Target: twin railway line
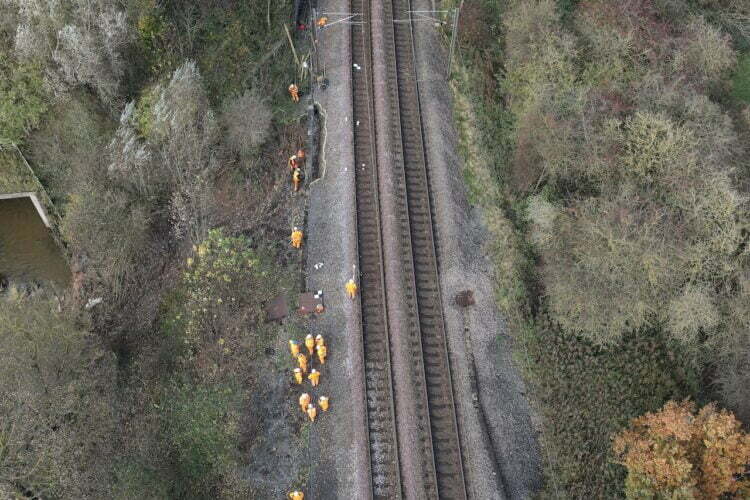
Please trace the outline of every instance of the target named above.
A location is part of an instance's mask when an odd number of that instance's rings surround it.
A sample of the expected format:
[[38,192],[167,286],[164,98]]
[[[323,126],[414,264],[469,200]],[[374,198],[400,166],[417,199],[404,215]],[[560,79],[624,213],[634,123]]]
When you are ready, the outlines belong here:
[[[351,25],[352,61],[360,67],[352,73],[356,180],[357,234],[361,288],[360,294],[371,477],[373,498],[391,500],[405,497],[403,481],[418,483],[419,490],[426,498],[463,499],[467,497],[463,471],[442,308],[429,186],[419,99],[412,25],[409,21],[410,0],[351,0],[351,12],[362,20]],[[385,262],[386,258],[397,259],[402,271],[400,287],[408,317],[395,328],[388,320],[389,297]],[[381,132],[390,138],[391,159],[381,162],[393,168],[395,206],[386,206],[380,194],[379,169],[383,168],[377,154],[376,139]],[[394,393],[394,372],[391,360],[395,339],[401,340],[411,365],[402,373],[408,373],[411,394]],[[408,405],[415,409],[416,446],[407,446],[398,441],[397,416],[401,408]],[[373,75],[375,70],[384,72],[388,131],[378,131]],[[383,18],[383,32],[378,34],[384,43],[385,67],[376,68],[373,59],[372,13],[375,7]],[[421,478],[410,477],[402,470],[405,457],[420,464]],[[396,217],[398,230],[393,234],[383,232],[382,214]],[[398,255],[385,256],[385,247],[395,248]],[[383,245],[387,238],[396,240],[394,245]]]

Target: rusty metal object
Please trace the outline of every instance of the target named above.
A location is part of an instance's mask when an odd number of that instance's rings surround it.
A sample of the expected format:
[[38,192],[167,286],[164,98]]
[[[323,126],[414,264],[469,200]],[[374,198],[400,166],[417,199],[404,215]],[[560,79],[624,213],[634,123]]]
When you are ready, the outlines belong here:
[[475,300],[474,295],[472,290],[465,290],[458,293],[455,297],[456,304],[461,307],[467,307],[475,305]]

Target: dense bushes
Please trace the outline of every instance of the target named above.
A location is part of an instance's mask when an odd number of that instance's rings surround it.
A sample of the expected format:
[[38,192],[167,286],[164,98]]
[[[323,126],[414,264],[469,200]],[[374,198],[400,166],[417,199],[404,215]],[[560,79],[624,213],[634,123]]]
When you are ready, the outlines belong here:
[[115,375],[110,355],[96,347],[82,325],[64,312],[58,312],[60,302],[37,292],[33,297],[13,289],[0,298],[0,431],[0,493],[5,489],[9,492],[4,498],[16,498],[36,496],[48,498],[104,498],[109,496],[110,477],[108,467],[111,463],[115,412],[111,390]]
[[542,442],[551,461],[547,492],[565,498],[616,498],[622,489],[624,474],[621,468],[611,463],[612,457],[610,436],[624,426],[628,420],[660,406],[668,399],[680,399],[697,392],[699,374],[691,364],[689,355],[675,342],[669,340],[657,329],[649,328],[629,333],[611,345],[603,347],[549,325],[536,325],[536,331],[524,333],[522,343],[529,362],[527,366],[546,426]]
[[133,1],[131,9],[137,28],[137,35],[152,71],[158,74],[173,71],[186,59],[194,59],[205,76],[207,89],[213,104],[220,104],[231,96],[243,93],[248,86],[259,89],[264,96],[283,97],[287,85],[284,81],[292,64],[290,52],[278,50],[283,46],[283,31],[280,26],[288,19],[288,6],[284,3],[249,2],[209,0],[197,3],[189,0],[179,0],[171,2]]
[[0,143],[5,142],[20,144],[28,133],[34,128],[38,126],[41,118],[47,108],[47,97],[43,87],[42,71],[40,65],[33,62],[19,63],[9,54],[4,52],[0,49],[0,121]]
[[175,382],[167,388],[167,393],[159,406],[162,437],[166,446],[165,454],[172,459],[174,475],[171,480],[171,496],[177,498],[215,498],[220,491],[217,486],[237,459],[233,456],[236,452],[236,443],[238,436],[235,408],[231,403],[233,393],[231,388],[220,388]]
[[300,133],[290,125],[285,82],[291,62],[283,32],[289,7],[286,2],[201,2],[10,0],[0,3],[0,141],[17,143],[56,203],[62,216],[61,232],[73,257],[74,287],[60,304],[36,299],[10,306],[0,301],[0,497],[32,495],[48,498],[249,498],[239,445],[237,421],[247,413],[244,398],[251,392],[258,343],[266,328],[259,322],[261,306],[287,279],[273,251],[277,227],[289,228],[286,219],[268,214],[287,214],[279,200],[285,184],[282,170],[271,166],[285,148],[297,147]]
[[125,72],[126,64],[123,55],[131,40],[126,15],[119,7],[105,0],[82,2],[60,2],[53,0],[30,1],[26,0],[11,0],[2,7],[4,15],[14,17],[17,23],[14,36],[14,49],[17,56],[24,60],[41,62],[45,65],[48,83],[58,94],[72,88],[89,85],[101,100],[108,105],[116,105],[121,99],[121,80]]
[[232,350],[236,349],[249,329],[254,329],[260,324],[263,311],[262,306],[264,297],[271,296],[279,289],[278,277],[274,275],[270,256],[251,248],[248,238],[225,236],[221,229],[210,230],[206,239],[194,247],[194,251],[188,259],[177,290],[179,299],[167,318],[170,332],[178,335],[180,340],[191,352],[191,357],[199,353],[218,368],[222,366],[222,361]]
[[[743,419],[748,420],[750,339],[745,326],[748,217],[746,127],[747,106],[728,95],[741,96],[743,78],[736,51],[747,45],[748,10],[743,2],[516,0],[498,17],[503,29],[501,45],[492,51],[485,40],[467,48],[471,72],[462,74],[463,85],[470,83],[476,99],[470,108],[458,93],[460,127],[470,186],[476,178],[497,178],[499,196],[478,195],[475,200],[484,205],[495,237],[499,303],[511,320],[521,347],[520,354],[545,422],[543,437],[548,453],[548,495],[575,498],[619,497],[625,472],[611,463],[610,438],[631,417],[656,409],[671,397],[719,397]],[[493,85],[482,81],[496,76],[501,96],[480,92]],[[491,2],[475,0],[469,9],[492,13]],[[482,157],[471,143],[489,144],[490,155]],[[500,69],[488,76],[485,61]],[[498,28],[491,27],[470,29],[488,33]]]
[[[655,6],[645,2],[588,2],[579,6],[572,23],[578,30],[570,33],[560,25],[553,2],[520,2],[505,16],[509,105],[516,115],[517,145],[513,169],[539,169],[535,185],[518,186],[541,196],[547,210],[531,214],[537,248],[544,263],[540,271],[550,315],[567,331],[578,332],[600,344],[615,341],[626,331],[646,324],[665,325],[674,337],[693,347],[701,344],[704,335],[712,338],[730,321],[721,305],[736,295],[736,283],[746,266],[746,242],[747,198],[735,182],[744,150],[729,116],[702,93],[721,86],[736,60],[728,38],[698,16],[685,16],[686,25],[669,24]],[[602,39],[615,39],[624,32],[619,44],[603,44]],[[521,43],[525,49],[510,48]]]

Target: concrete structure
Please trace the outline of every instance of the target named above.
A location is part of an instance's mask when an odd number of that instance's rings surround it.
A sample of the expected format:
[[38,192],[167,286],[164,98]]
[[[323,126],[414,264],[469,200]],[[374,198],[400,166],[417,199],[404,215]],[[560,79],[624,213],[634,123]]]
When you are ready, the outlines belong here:
[[43,206],[40,202],[35,192],[22,192],[18,193],[0,194],[0,200],[14,199],[21,198],[29,198],[43,222],[47,228],[51,228],[50,221],[46,211]]

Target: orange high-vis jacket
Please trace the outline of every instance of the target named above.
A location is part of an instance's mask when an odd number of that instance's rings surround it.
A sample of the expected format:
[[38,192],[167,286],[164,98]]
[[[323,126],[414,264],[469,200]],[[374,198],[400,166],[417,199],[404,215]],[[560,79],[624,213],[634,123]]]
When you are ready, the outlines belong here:
[[291,234],[290,238],[291,242],[291,245],[295,248],[299,248],[302,246],[303,238],[304,235],[302,231],[298,229],[295,229]]
[[329,406],[329,398],[325,396],[320,396],[318,402],[320,406],[323,411],[327,411]]
[[311,381],[311,385],[314,387],[318,385],[319,384],[320,372],[314,369],[313,368],[307,378]]
[[308,334],[305,339],[305,344],[311,356],[313,354],[313,350],[315,345],[315,341],[312,335]]
[[325,344],[324,339],[324,337],[320,334],[318,334],[315,338],[315,342],[317,346],[323,345]]
[[299,345],[296,341],[292,340],[289,340],[289,345],[290,351],[293,357],[296,357],[299,353]]
[[321,364],[325,364],[325,359],[327,355],[327,347],[324,345],[318,345],[316,349],[319,360]]
[[297,357],[298,364],[303,373],[307,372],[307,358],[303,353],[299,353]]
[[299,100],[299,90],[297,86],[293,83],[288,87],[288,89],[291,97],[294,102],[298,102]]
[[302,384],[303,380],[303,377],[302,372],[300,368],[294,368],[293,373],[294,373],[294,377],[297,384]]
[[292,500],[304,500],[304,493],[303,493],[299,491],[296,491],[289,493],[289,499]]
[[345,288],[347,293],[349,297],[353,299],[356,296],[357,292],[357,286],[353,279],[351,279],[346,283]]
[[307,414],[310,419],[310,420],[314,422],[315,418],[316,418],[317,412],[316,408],[311,404],[310,403],[307,407]]
[[310,395],[306,393],[303,393],[299,398],[299,403],[303,412],[304,412],[311,401]]

